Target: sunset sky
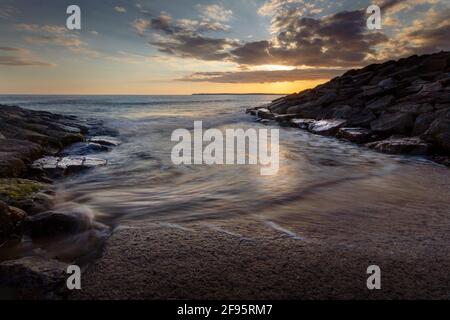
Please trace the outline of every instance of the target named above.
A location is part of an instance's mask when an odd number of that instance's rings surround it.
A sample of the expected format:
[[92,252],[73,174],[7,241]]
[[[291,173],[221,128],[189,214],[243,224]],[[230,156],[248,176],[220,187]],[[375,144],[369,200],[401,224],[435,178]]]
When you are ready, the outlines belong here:
[[[450,49],[450,0],[384,0],[380,1],[352,0],[229,0],[225,1],[213,0],[146,0],[57,0],[0,0],[0,94],[152,94],[237,93],[259,92],[264,93],[289,93],[317,85],[349,69],[414,54],[428,53]],[[66,8],[72,3],[81,7],[82,20],[81,30],[66,30]],[[380,5],[382,12],[382,30],[368,30],[366,26],[367,8],[372,3]]]

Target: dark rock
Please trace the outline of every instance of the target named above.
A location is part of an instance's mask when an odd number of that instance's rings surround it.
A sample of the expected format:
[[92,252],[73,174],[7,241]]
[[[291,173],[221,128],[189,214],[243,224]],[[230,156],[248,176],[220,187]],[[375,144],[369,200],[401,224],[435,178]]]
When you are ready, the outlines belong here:
[[0,179],[0,201],[3,201],[11,205],[22,209],[29,213],[34,213],[40,210],[40,207],[44,208],[52,205],[52,199],[44,199],[44,196],[43,192],[49,192],[50,186],[46,184],[35,181],[26,179]]
[[[120,141],[111,137],[107,137],[103,136],[104,137],[95,137],[91,138],[90,142],[96,142],[100,144],[114,146],[120,145]],[[275,116],[271,111],[265,108],[264,108],[257,110],[257,116],[262,119],[267,119],[272,120],[276,117]]]
[[25,226],[26,230],[33,239],[48,238],[52,238],[82,233],[92,228],[92,221],[87,215],[55,212],[50,211],[34,215],[27,218]]
[[346,120],[338,119],[336,120],[321,120],[313,122],[309,127],[308,130],[313,133],[323,135],[335,135],[340,128],[346,125]]
[[[121,141],[113,137],[105,136],[96,136],[89,139],[89,142],[95,143],[106,146],[117,146],[121,144]],[[261,117],[261,113],[267,114],[271,114],[269,110],[263,111],[261,111],[265,109],[259,109],[261,110],[258,110],[258,116]]]
[[26,217],[26,213],[20,209],[13,207],[9,206],[1,200],[0,203],[0,244],[9,239],[13,237],[19,237],[22,232],[22,228]]
[[347,123],[349,126],[358,127],[370,127],[371,122],[375,120],[377,118],[376,117],[373,112],[367,109],[363,109],[353,114],[349,117],[347,119]]
[[337,119],[347,119],[353,114],[354,110],[351,106],[347,105],[341,105],[333,108],[332,118]]
[[284,114],[282,115],[276,115],[274,119],[278,122],[280,123],[284,123],[288,122],[292,119],[296,118],[298,116],[295,114]]
[[358,143],[358,144],[365,143],[369,141],[372,135],[371,131],[367,129],[363,128],[340,128],[337,134],[337,137],[343,139],[347,140],[351,142]]
[[389,112],[400,112],[414,114],[418,114],[425,113],[433,111],[433,107],[428,103],[403,102],[396,104],[388,108]]
[[419,136],[426,132],[428,130],[432,123],[437,117],[437,113],[433,113],[429,112],[430,113],[425,113],[421,114],[416,118],[413,129],[412,134],[414,136]]
[[376,98],[376,99],[369,102],[367,106],[367,108],[375,112],[380,112],[384,110],[393,103],[395,99],[394,96],[390,95],[388,95],[380,98]]
[[72,145],[64,149],[60,155],[63,156],[79,156],[88,155],[101,152],[106,152],[112,150],[107,146],[91,142],[89,143],[80,142]]
[[16,260],[11,260],[0,263],[0,286],[3,290],[3,298],[8,299],[23,299],[28,300],[55,299],[59,290],[65,283],[67,276],[66,270],[67,266],[63,263],[56,260],[50,260],[35,256],[31,256]]
[[376,120],[371,123],[371,128],[374,132],[378,133],[387,134],[407,134],[412,128],[414,123],[414,119],[412,115],[407,113],[384,113]]
[[311,119],[293,119],[289,121],[292,127],[301,129],[306,130],[308,130],[309,126],[317,120]]
[[425,132],[423,136],[422,136],[425,140],[434,144],[447,154],[450,154],[450,117],[442,117],[437,119],[430,125],[429,129]]
[[428,153],[430,149],[430,145],[417,137],[407,137],[405,138],[392,138],[385,140],[368,143],[367,146],[380,152],[394,154],[422,155],[424,155]]
[[383,88],[386,89],[391,89],[397,86],[397,81],[395,79],[391,78],[388,78],[381,81],[377,84],[378,86]]

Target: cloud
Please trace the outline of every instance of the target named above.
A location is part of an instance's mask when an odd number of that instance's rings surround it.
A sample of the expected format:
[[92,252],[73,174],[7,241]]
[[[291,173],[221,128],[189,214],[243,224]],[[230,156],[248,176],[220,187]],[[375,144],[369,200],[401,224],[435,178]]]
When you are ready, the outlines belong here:
[[4,5],[0,5],[0,19],[9,19],[11,18],[19,12],[16,8],[10,5],[6,5],[6,4]]
[[197,5],[197,7],[201,13],[201,15],[203,18],[217,21],[226,22],[230,21],[233,15],[233,14],[232,10],[225,9],[222,5],[214,4],[210,4],[212,5]]
[[98,52],[89,48],[87,44],[80,39],[78,34],[70,33],[62,26],[50,25],[26,24],[16,24],[15,26],[16,30],[25,32],[28,34],[24,38],[26,42],[38,45],[52,45],[61,46],[73,52],[86,54],[96,58],[102,55]]
[[224,38],[215,38],[205,35],[204,32],[215,31],[225,31],[229,28],[220,23],[203,20],[182,19],[175,21],[166,13],[162,12],[159,17],[148,19],[139,19],[135,21],[134,26],[140,35],[145,35],[149,30],[151,39],[149,43],[157,48],[159,52],[174,56],[185,58],[191,58],[210,61],[226,59],[230,57],[229,49],[236,47],[239,43],[237,40]]
[[127,11],[128,10],[124,7],[119,6],[115,6],[114,9],[116,12],[121,13],[126,13]]
[[[1,46],[0,49],[0,65],[3,66],[43,66],[47,67],[54,66],[54,64],[49,63],[37,60],[33,58],[28,50],[21,48]],[[2,55],[5,51],[8,55]]]
[[187,77],[177,80],[181,81],[192,82],[233,83],[262,83],[285,82],[304,80],[314,80],[329,79],[341,74],[346,70],[338,69],[295,69],[293,70],[261,71],[248,71],[226,72],[200,72],[192,74]]
[[136,19],[132,24],[132,25],[140,35],[143,35],[144,33],[150,25],[151,24],[150,20],[146,19],[138,18],[140,19]]
[[299,17],[297,11],[288,10],[277,16],[276,23],[278,31],[270,41],[249,42],[235,49],[231,53],[235,62],[246,65],[273,64],[296,66],[306,65],[310,66],[331,67],[336,66],[351,67],[363,65],[369,62],[371,56],[376,53],[374,47],[388,40],[384,34],[377,32],[368,32],[366,25],[366,18],[364,10],[344,11],[319,18]]

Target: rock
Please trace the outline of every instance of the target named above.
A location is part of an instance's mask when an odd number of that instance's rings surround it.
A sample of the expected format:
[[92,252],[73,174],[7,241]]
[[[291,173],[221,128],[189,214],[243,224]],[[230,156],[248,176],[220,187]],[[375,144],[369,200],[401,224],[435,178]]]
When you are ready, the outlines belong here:
[[367,109],[363,109],[351,115],[347,120],[347,125],[355,127],[370,127],[371,122],[375,120],[376,118],[375,114],[371,111]]
[[21,203],[28,201],[32,201],[37,194],[47,190],[51,187],[49,185],[31,180],[14,178],[15,179],[8,179],[2,178],[0,181],[0,200],[6,202],[15,206],[23,209]]
[[422,138],[429,142],[435,144],[440,150],[450,156],[450,117],[440,117],[432,122],[428,130],[423,134]]
[[319,105],[324,106],[328,105],[334,101],[336,100],[337,96],[338,95],[334,92],[327,92],[318,99],[317,99],[316,103]]
[[7,177],[17,177],[21,175],[26,169],[26,167],[25,163],[21,160],[16,158],[12,155],[9,154],[5,156],[4,153],[0,152],[0,178]]
[[92,220],[86,215],[55,212],[49,211],[51,212],[44,212],[27,218],[25,226],[26,232],[28,232],[33,239],[52,238],[82,233],[92,228]]
[[53,125],[57,128],[70,133],[78,134],[82,133],[82,131],[81,129],[76,127],[70,126],[63,124],[56,123]]
[[313,133],[323,135],[335,135],[339,129],[339,128],[343,127],[346,123],[346,120],[338,119],[336,120],[321,120],[313,122],[309,127],[308,130]]
[[26,217],[26,213],[20,209],[13,207],[8,205],[2,201],[0,201],[0,244],[9,239],[20,236],[22,232],[22,228]]
[[77,172],[81,170],[91,168],[97,166],[102,166],[107,164],[106,160],[94,157],[88,156],[69,156],[60,158],[58,157],[45,157],[37,160],[33,163],[31,167],[35,170],[44,172],[52,177],[56,177]]
[[412,128],[414,123],[414,119],[412,115],[407,113],[383,113],[379,118],[375,120],[371,124],[371,130],[377,133],[388,134],[395,134],[393,133],[402,134],[407,134]]
[[370,98],[381,95],[384,91],[384,89],[383,88],[376,85],[374,86],[363,86],[363,91],[365,97]]
[[81,156],[88,155],[101,152],[106,152],[111,150],[110,147],[96,143],[90,142],[88,143],[80,142],[72,145],[66,148],[62,151],[60,155],[63,156]]
[[400,112],[413,114],[417,114],[429,112],[433,111],[433,107],[428,103],[403,102],[396,104],[388,108],[389,112]]
[[302,104],[293,106],[288,108],[286,112],[290,114],[296,114],[300,117],[305,118],[316,118],[320,111],[320,105],[315,102],[309,102]]
[[4,135],[0,133],[0,140],[2,140],[6,139]]
[[368,143],[367,146],[380,152],[394,154],[422,155],[427,154],[430,149],[430,145],[417,137],[408,137],[404,138],[392,138],[385,140]]
[[397,86],[397,83],[395,79],[391,78],[388,78],[381,81],[377,84],[378,86],[383,88],[386,89],[391,89]]
[[280,123],[284,123],[288,122],[293,119],[297,117],[297,115],[295,114],[284,114],[282,115],[277,115],[275,116],[275,120]]
[[[94,143],[96,143],[105,146],[117,146],[121,144],[121,141],[116,138],[107,136],[96,136],[89,139],[89,142]],[[262,110],[258,110],[258,117],[261,111]],[[268,113],[269,112],[270,113],[271,112],[266,109]]]
[[55,299],[59,290],[65,283],[67,276],[67,265],[56,260],[50,260],[35,256],[31,256],[16,260],[11,260],[0,263],[0,287],[2,287],[3,298],[8,299],[24,299],[28,300],[47,299]]
[[350,117],[353,113],[354,111],[352,107],[348,105],[341,105],[333,108],[332,118],[337,119],[346,119]]
[[297,128],[305,130],[308,130],[309,126],[317,120],[311,119],[292,119],[290,122],[291,126]]
[[367,129],[363,128],[340,128],[337,134],[337,137],[343,139],[348,140],[348,141],[360,144],[365,143],[369,141],[372,135],[371,131]]
[[[267,119],[272,120],[276,117],[275,116],[270,110],[264,108],[257,110],[257,116],[262,119]],[[101,142],[107,141],[108,143],[111,142],[110,137],[95,137],[96,138],[104,138],[99,140],[101,141],[95,141],[91,139],[92,142],[97,142],[101,144],[105,144]],[[113,145],[118,146],[116,145],[120,144],[120,140],[118,144],[106,144],[107,145]],[[118,141],[117,138],[116,141]]]
[[432,123],[438,116],[436,113],[434,113],[428,112],[430,113],[425,113],[421,114],[416,118],[413,129],[412,134],[414,136],[419,136],[426,132],[428,130]]
[[375,112],[380,112],[384,110],[389,106],[392,104],[395,99],[394,96],[390,95],[389,95],[378,98],[377,98],[368,103],[367,108]]

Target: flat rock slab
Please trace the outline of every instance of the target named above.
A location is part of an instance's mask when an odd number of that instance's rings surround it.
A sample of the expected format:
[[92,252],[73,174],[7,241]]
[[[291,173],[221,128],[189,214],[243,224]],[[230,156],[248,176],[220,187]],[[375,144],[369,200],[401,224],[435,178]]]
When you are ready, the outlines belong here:
[[311,119],[291,119],[290,122],[291,126],[293,127],[302,129],[307,130],[311,124],[315,122],[317,120]]
[[107,160],[89,156],[69,156],[67,157],[45,157],[37,160],[32,164],[31,168],[35,170],[43,171],[52,176],[57,176],[66,174],[84,169],[90,168],[98,166],[102,166],[107,164]]
[[367,144],[368,147],[384,153],[397,154],[422,155],[427,154],[430,148],[430,144],[416,137],[408,137],[406,138],[391,138],[386,140],[378,141]]
[[89,142],[95,143],[106,146],[117,146],[121,144],[121,141],[118,139],[113,137],[107,136],[95,136],[91,138],[90,137]]
[[323,135],[332,135],[336,134],[339,129],[345,125],[347,121],[345,120],[341,120],[337,119],[339,120],[321,120],[313,122],[309,127],[308,130],[313,133]]

